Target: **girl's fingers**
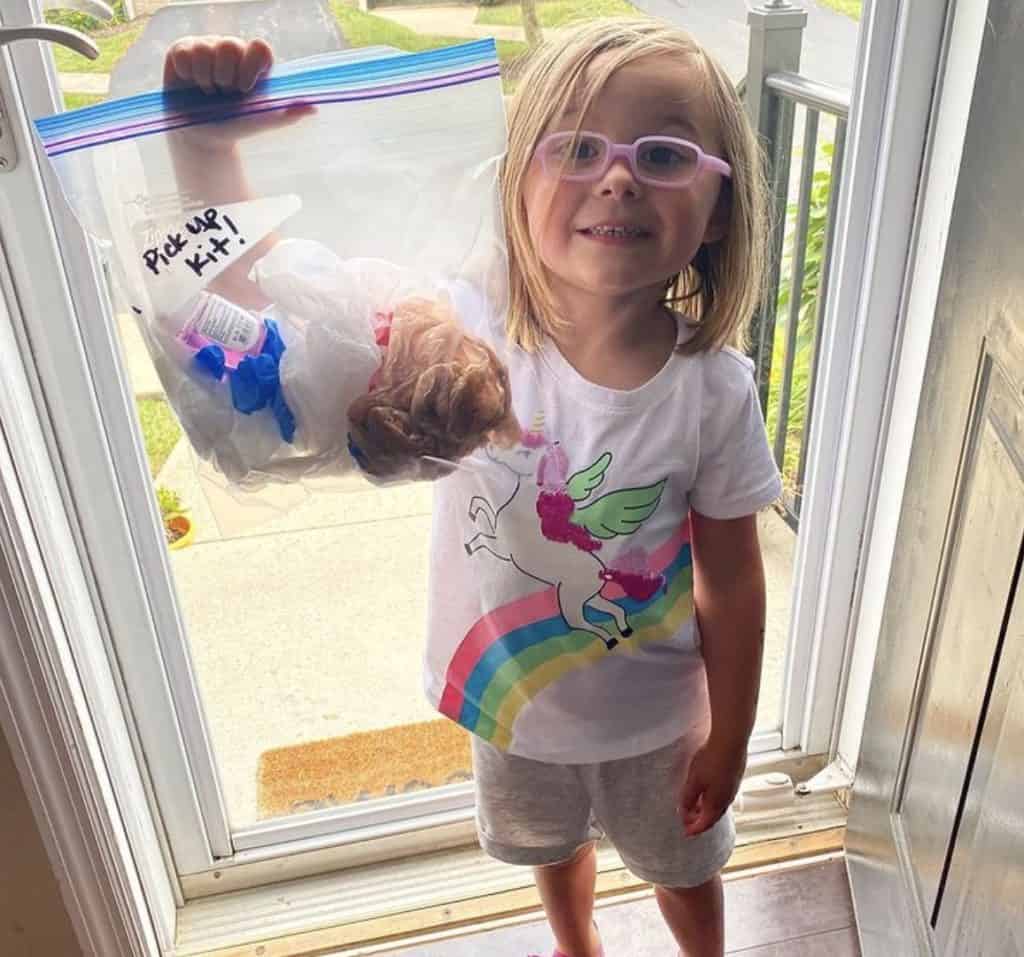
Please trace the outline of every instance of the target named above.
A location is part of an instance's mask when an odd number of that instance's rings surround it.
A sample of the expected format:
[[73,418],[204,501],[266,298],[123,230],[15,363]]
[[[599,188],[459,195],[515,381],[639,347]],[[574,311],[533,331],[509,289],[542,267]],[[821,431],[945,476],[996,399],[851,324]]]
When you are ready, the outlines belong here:
[[192,84],[191,49],[195,38],[185,37],[175,42],[169,49],[165,58],[164,87],[179,87]]
[[238,83],[242,92],[250,92],[255,85],[269,72],[273,62],[273,57],[271,49],[268,44],[261,40],[253,40],[245,48],[239,68]]
[[213,77],[214,59],[213,50],[204,42],[200,40],[192,45],[190,53],[192,82],[204,92],[208,94],[215,92]]
[[240,89],[239,69],[244,51],[244,43],[235,37],[221,39],[212,44],[213,54],[213,81],[217,88],[225,92],[232,92]]
[[680,795],[679,806],[681,812],[685,815],[691,814],[704,790],[704,783],[696,768],[691,764]]
[[255,40],[248,43],[236,37],[185,37],[172,45],[166,54],[164,68],[164,86],[169,88],[197,85],[204,93],[225,92],[249,92],[269,71],[273,61],[271,48],[263,40]]
[[174,54],[177,43],[168,48],[164,61],[163,82],[164,88],[171,88],[179,85],[180,79],[175,68],[174,59]]

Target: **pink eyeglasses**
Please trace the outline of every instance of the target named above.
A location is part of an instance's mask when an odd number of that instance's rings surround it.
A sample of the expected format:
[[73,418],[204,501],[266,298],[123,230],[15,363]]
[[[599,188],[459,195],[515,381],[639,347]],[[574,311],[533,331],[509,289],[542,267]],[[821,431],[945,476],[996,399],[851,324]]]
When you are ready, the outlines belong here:
[[614,161],[621,157],[626,159],[634,176],[640,182],[664,188],[681,188],[687,185],[705,168],[731,178],[731,167],[723,160],[707,154],[697,145],[687,140],[664,136],[644,136],[630,144],[614,143],[603,134],[581,131],[554,133],[542,138],[534,153],[540,161],[545,174],[569,181],[592,181],[603,177]]

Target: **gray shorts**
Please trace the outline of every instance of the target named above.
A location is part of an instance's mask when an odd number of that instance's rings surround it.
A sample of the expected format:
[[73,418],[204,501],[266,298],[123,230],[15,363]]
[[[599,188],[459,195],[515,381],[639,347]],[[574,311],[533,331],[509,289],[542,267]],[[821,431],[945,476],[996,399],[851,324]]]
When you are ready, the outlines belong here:
[[503,752],[472,734],[472,748],[477,805],[477,826],[481,847],[495,859],[518,865],[543,866],[567,861],[584,845],[607,836],[630,871],[643,880],[664,887],[692,887],[701,885],[717,874],[729,859],[735,843],[735,827],[729,811],[711,829],[695,837],[686,837],[676,804],[689,755],[683,741],[633,758],[591,764],[565,765],[538,762]]

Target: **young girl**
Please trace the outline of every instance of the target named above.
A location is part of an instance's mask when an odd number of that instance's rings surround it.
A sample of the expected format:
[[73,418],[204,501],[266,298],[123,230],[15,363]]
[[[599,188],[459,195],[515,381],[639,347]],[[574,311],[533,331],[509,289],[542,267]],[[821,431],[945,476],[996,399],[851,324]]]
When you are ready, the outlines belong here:
[[[781,493],[779,477],[768,447],[749,360],[736,350],[761,290],[766,229],[759,150],[733,86],[721,67],[686,34],[651,20],[594,22],[537,50],[519,78],[502,181],[510,263],[511,302],[504,328],[496,328],[482,300],[462,312],[500,349],[509,367],[516,411],[526,430],[518,449],[489,451],[477,468],[460,470],[436,485],[425,690],[437,709],[471,730],[481,846],[502,861],[532,866],[556,944],[555,957],[597,957],[603,953],[593,915],[597,839],[607,835],[631,871],[654,885],[662,914],[686,957],[723,954],[722,869],[736,836],[729,810],[741,780],[756,710],[764,630],[765,594],[755,515]],[[270,49],[259,41],[208,38],[179,41],[167,54],[167,79],[207,89],[249,90],[270,67]]]

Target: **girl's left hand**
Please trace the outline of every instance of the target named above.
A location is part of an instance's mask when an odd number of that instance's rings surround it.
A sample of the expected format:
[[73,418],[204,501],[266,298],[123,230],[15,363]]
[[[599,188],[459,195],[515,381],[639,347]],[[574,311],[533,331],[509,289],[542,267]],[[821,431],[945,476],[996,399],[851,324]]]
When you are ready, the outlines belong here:
[[709,740],[695,753],[689,766],[680,797],[679,808],[686,835],[691,837],[701,834],[715,824],[731,805],[740,787],[746,764],[746,741],[742,746],[721,745]]

